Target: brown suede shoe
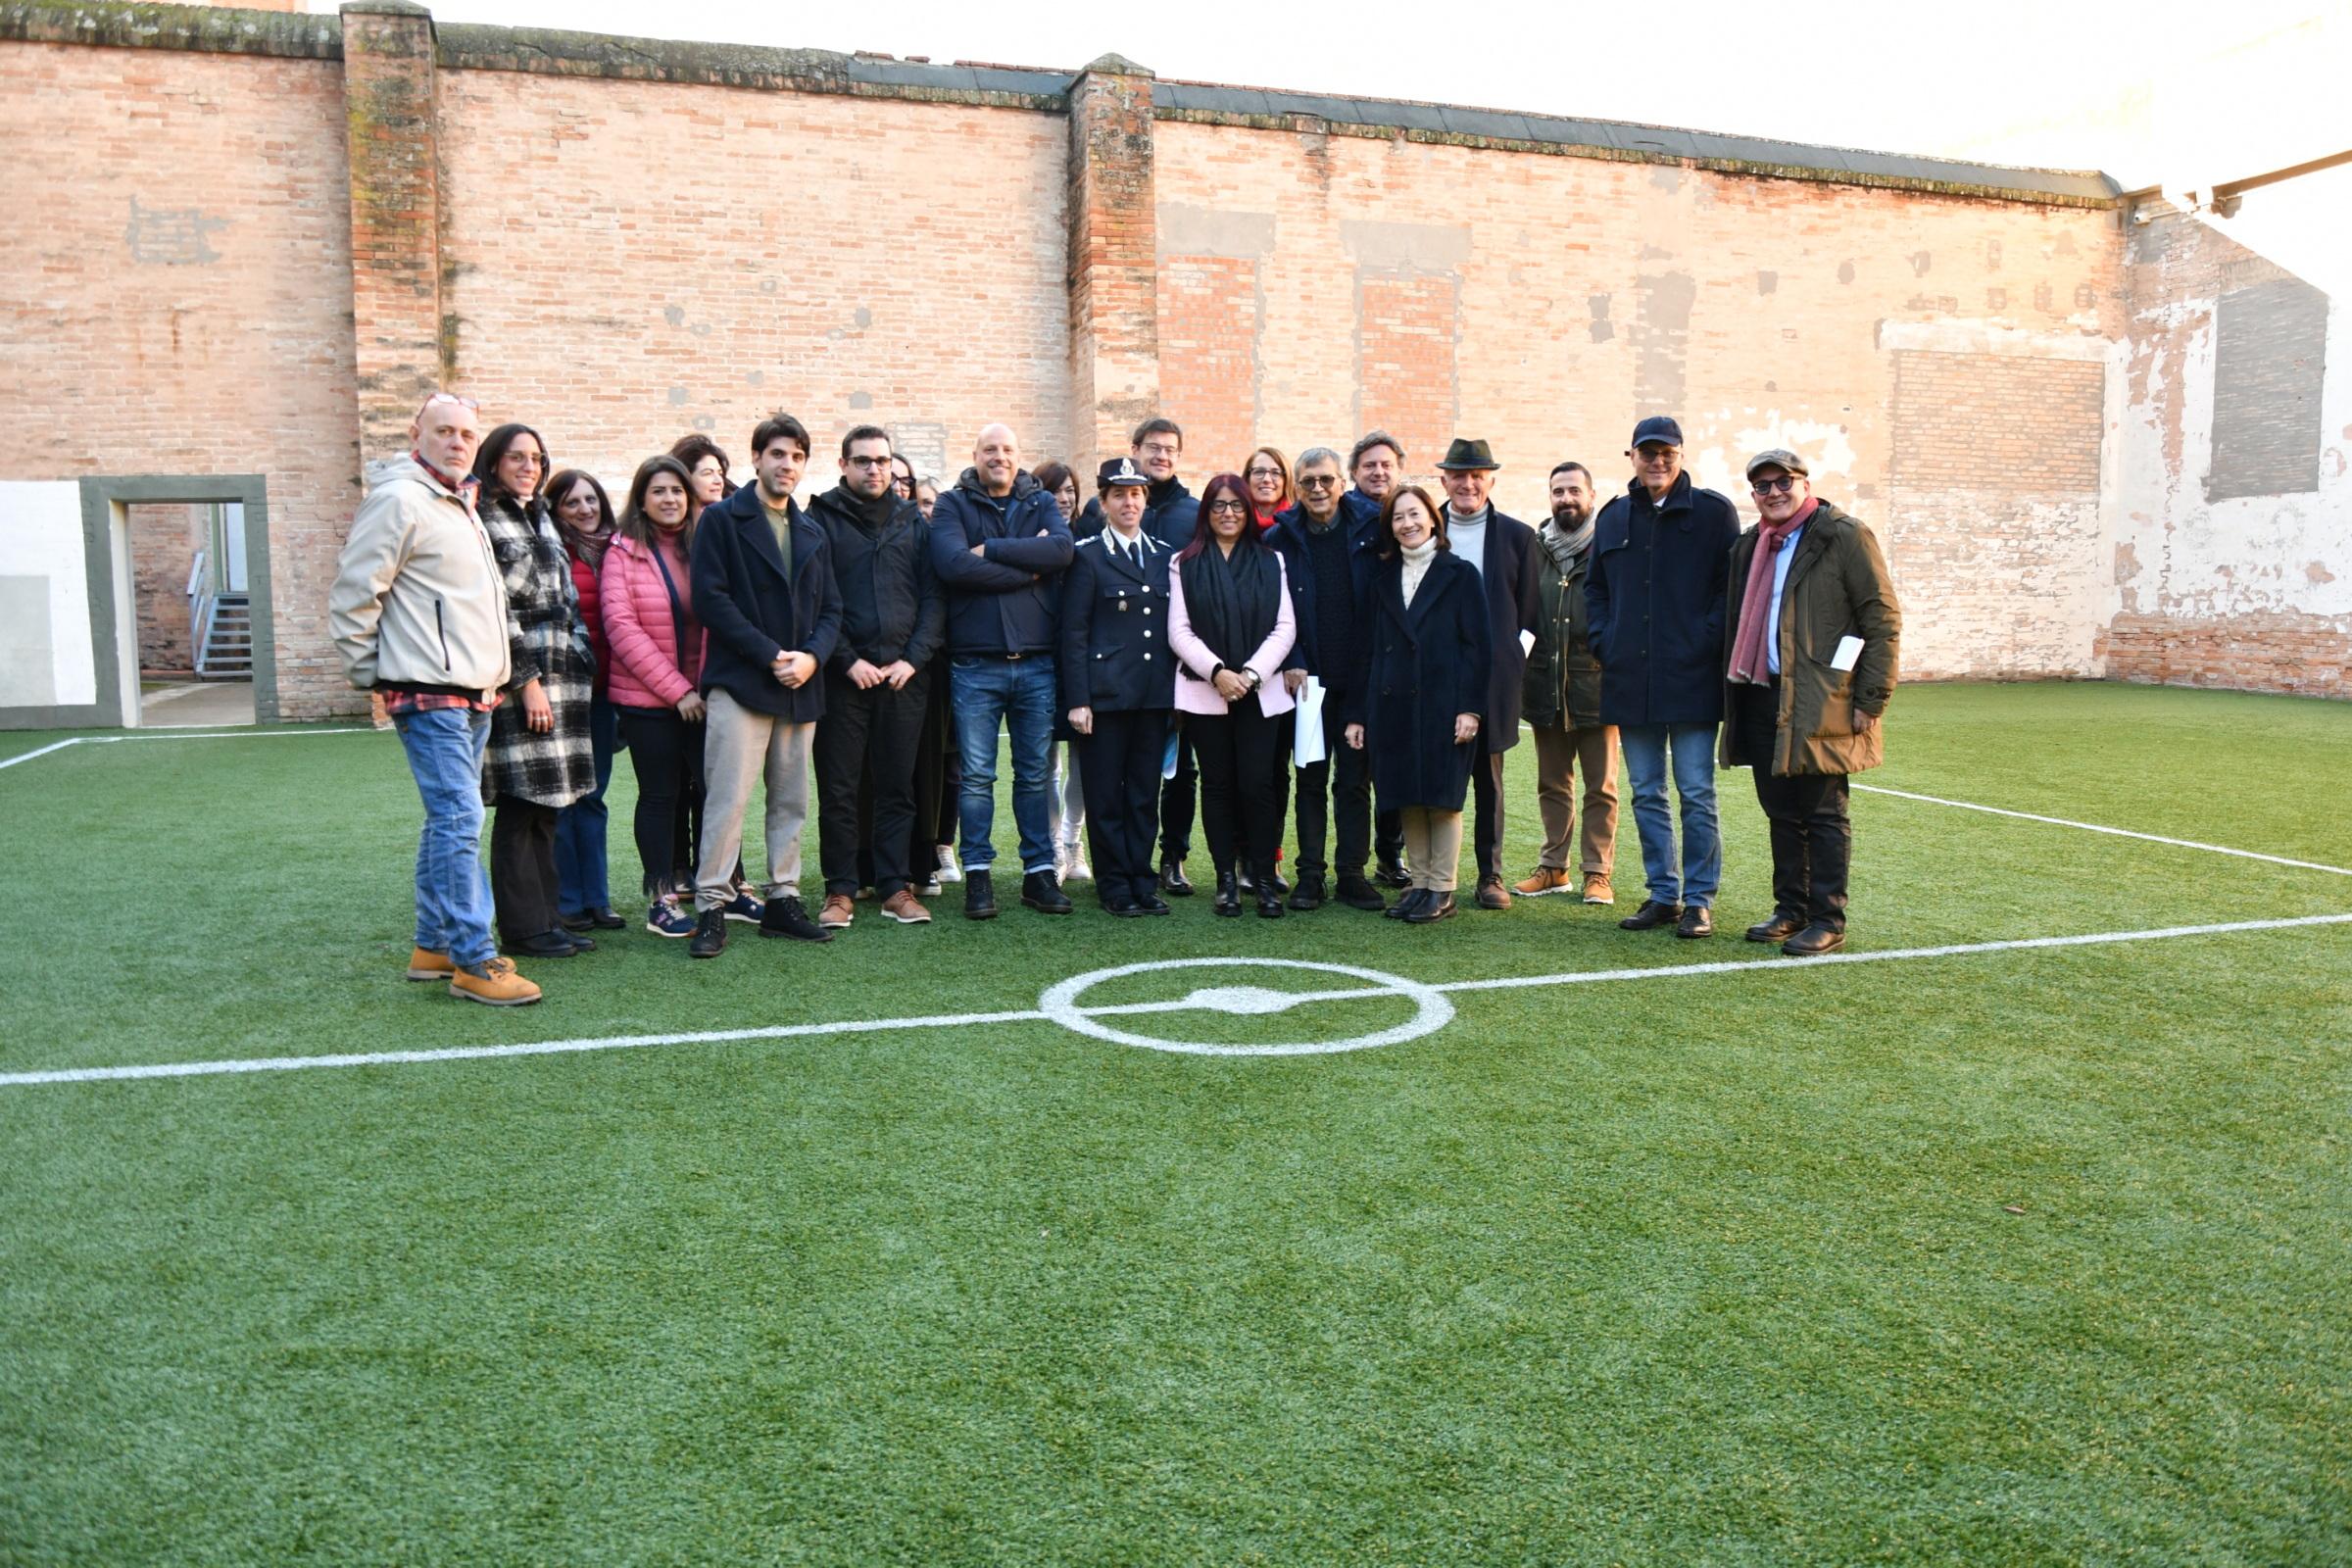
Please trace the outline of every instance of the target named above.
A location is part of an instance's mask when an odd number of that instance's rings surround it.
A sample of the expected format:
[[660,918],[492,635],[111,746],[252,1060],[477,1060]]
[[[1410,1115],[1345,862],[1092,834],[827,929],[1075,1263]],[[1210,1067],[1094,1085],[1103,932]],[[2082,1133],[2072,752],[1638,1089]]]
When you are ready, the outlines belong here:
[[902,888],[881,903],[881,911],[886,917],[900,923],[912,924],[931,923],[932,917],[928,910],[919,901],[910,888]]
[[1609,876],[1598,873],[1587,873],[1583,879],[1582,903],[1591,906],[1609,906],[1614,904],[1613,888]]
[[1528,877],[1516,883],[1512,890],[1518,896],[1533,898],[1565,891],[1574,885],[1571,873],[1566,868],[1539,865]]
[[818,926],[828,930],[846,929],[853,924],[855,909],[854,900],[849,894],[828,893],[818,915]]
[[455,969],[450,982],[450,994],[491,1005],[511,1006],[534,1004],[541,1000],[541,988],[517,974],[512,959],[494,956],[479,966],[460,966]]
[[415,947],[412,952],[406,972],[406,978],[411,981],[449,980],[457,970],[450,955]]

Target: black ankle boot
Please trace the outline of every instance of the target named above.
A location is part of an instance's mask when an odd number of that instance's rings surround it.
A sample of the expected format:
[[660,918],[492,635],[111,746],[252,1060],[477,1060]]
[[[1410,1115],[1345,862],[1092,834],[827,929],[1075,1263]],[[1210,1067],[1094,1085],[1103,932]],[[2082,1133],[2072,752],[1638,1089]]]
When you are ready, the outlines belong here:
[[1284,912],[1284,898],[1288,888],[1275,874],[1271,865],[1259,867],[1253,877],[1254,889],[1258,915],[1262,918],[1279,918]]
[[1231,917],[1241,914],[1237,875],[1232,869],[1220,869],[1217,874],[1214,898],[1212,906],[1216,915]]

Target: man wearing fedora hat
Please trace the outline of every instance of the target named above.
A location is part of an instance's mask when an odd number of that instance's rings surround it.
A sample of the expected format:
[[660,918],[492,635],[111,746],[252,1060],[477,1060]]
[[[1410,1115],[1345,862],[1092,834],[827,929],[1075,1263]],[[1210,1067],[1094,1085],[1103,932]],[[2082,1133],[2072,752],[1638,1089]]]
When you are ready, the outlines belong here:
[[[1639,421],[1632,440],[1633,479],[1598,514],[1586,585],[1591,646],[1603,667],[1599,722],[1619,727],[1647,885],[1647,898],[1635,914],[1619,922],[1626,930],[1673,929],[1680,938],[1712,936],[1711,907],[1722,872],[1714,779],[1716,728],[1722,716],[1722,654],[1731,547],[1739,532],[1737,514],[1727,497],[1695,486],[1682,466],[1683,435],[1675,418],[1653,416]],[[1670,771],[1681,806],[1681,858],[1666,788]]]
[[1446,535],[1451,552],[1479,571],[1487,606],[1493,658],[1483,734],[1486,755],[1471,769],[1475,810],[1473,833],[1478,871],[1477,906],[1487,909],[1506,909],[1512,902],[1502,874],[1504,754],[1518,742],[1527,646],[1521,634],[1535,631],[1541,612],[1536,533],[1530,526],[1494,509],[1489,498],[1498,466],[1486,440],[1456,437],[1438,466],[1447,498]]

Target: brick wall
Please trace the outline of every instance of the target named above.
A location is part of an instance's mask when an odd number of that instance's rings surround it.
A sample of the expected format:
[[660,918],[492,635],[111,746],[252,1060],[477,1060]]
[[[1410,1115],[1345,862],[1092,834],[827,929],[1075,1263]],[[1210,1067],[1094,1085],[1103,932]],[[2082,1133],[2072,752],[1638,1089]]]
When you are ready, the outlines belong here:
[[193,670],[194,657],[185,590],[196,554],[209,546],[211,508],[191,505],[133,505],[126,508],[136,601],[139,663],[143,671],[181,672]]

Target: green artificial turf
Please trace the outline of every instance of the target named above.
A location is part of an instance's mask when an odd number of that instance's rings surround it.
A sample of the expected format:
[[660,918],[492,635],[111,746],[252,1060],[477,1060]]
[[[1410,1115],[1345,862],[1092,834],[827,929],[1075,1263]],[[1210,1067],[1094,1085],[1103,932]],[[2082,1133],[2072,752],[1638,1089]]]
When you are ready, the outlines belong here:
[[[1056,980],[1142,959],[1250,955],[1357,965],[1431,983],[1748,960],[1767,970],[1452,993],[1449,1025],[1383,1051],[1214,1058],[1129,1049],[1036,1020],[355,1068],[0,1088],[0,1562],[2343,1563],[2352,1549],[2352,1175],[2347,1166],[2352,925],[1794,969],[1736,935],[1769,904],[1765,839],[1744,772],[1721,776],[1728,870],[1713,943],[1617,932],[1642,884],[1629,812],[1611,911],[1553,897],[1416,930],[1338,907],[1274,922],[1214,920],[1201,896],[1157,922],[1032,915],[899,929],[871,911],[828,949],[738,939],[711,964],[633,927],[586,958],[530,966],[548,1002],[503,1012],[402,982],[416,800],[388,735],[81,744],[4,769],[0,1071],[401,1050],[1030,1009]],[[1906,688],[1876,785],[2352,867],[2352,710],[2341,704],[2099,686]],[[1852,952],[2352,911],[2352,878],[1857,792]],[[1373,997],[1248,1016],[1191,1010],[1107,1020],[1179,1040],[1328,1040],[1396,1025],[1410,1004]],[[1087,1003],[1161,1001],[1212,983],[1325,989],[1341,977],[1229,967],[1108,981]],[[1536,858],[1530,748],[1512,754],[1511,870]],[[612,786],[614,884],[633,885],[625,761]],[[58,737],[3,735],[0,762]]]

